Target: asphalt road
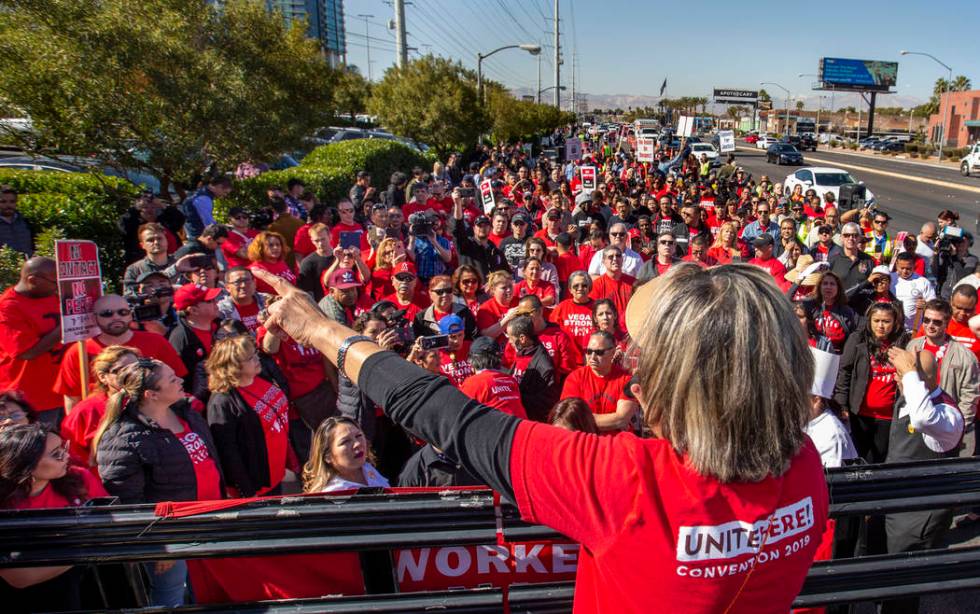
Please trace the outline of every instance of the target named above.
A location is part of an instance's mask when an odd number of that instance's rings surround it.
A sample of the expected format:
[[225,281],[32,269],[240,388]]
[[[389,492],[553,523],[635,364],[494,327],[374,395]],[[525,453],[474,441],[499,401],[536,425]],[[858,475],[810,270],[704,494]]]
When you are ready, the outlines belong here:
[[[878,199],[878,206],[894,217],[889,227],[893,232],[905,230],[917,233],[923,222],[936,219],[936,214],[943,209],[950,209],[960,213],[960,225],[972,231],[977,231],[980,212],[980,177],[963,177],[954,169],[931,167],[899,160],[874,158],[822,150],[816,152],[803,152],[806,166],[834,166],[850,172],[857,180],[863,181]],[[736,153],[737,163],[758,178],[765,174],[773,181],[785,181],[785,177],[799,168],[766,163],[764,151],[755,149],[753,145],[740,144]]]

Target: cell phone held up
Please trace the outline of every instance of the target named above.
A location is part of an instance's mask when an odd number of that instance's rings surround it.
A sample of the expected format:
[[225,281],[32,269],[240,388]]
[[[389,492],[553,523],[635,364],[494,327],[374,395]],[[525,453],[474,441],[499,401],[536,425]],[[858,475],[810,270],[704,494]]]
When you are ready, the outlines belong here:
[[449,347],[449,335],[436,335],[432,336],[420,337],[420,345],[421,349],[426,350],[444,349]]
[[344,231],[340,233],[340,247],[345,250],[356,248],[359,248],[361,243],[360,238],[361,233],[356,231]]

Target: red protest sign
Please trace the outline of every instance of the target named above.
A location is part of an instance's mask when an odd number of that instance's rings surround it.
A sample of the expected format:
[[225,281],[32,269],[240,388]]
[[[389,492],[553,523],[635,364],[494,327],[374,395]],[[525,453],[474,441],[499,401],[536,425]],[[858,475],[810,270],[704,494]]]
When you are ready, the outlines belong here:
[[57,273],[61,311],[62,343],[86,340],[98,334],[93,307],[96,300],[102,296],[101,270],[98,255],[98,248],[95,242],[78,240],[58,240],[56,244],[56,253]]
[[531,542],[513,544],[509,546],[497,545],[429,547],[394,551],[397,584],[400,592],[472,588],[488,585],[499,587],[515,583],[531,583],[554,582],[574,579],[580,546],[576,543]]
[[582,188],[585,191],[590,192],[596,189],[596,166],[582,166],[580,169]]
[[495,205],[495,199],[492,187],[492,182],[489,178],[480,182],[480,188],[482,203],[484,208],[484,212],[489,216]]

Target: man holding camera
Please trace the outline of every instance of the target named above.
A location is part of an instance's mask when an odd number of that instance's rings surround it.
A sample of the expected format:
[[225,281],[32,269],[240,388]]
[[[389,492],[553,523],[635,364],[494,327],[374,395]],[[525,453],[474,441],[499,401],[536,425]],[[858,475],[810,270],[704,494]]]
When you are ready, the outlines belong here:
[[964,277],[974,272],[977,267],[977,257],[970,254],[969,250],[972,237],[961,228],[953,226],[945,226],[941,232],[940,237],[932,263],[936,284],[939,289],[939,294],[944,300],[949,300],[956,285]]
[[148,271],[140,276],[137,281],[138,285],[136,294],[126,296],[133,311],[133,318],[138,330],[153,332],[167,337],[178,322],[178,317],[173,305],[174,290],[168,277],[161,271]]
[[406,249],[408,256],[414,261],[418,277],[425,285],[432,277],[445,273],[448,265],[452,261],[451,244],[447,239],[436,234],[434,226],[434,221],[427,212],[419,212],[409,215],[409,239]]

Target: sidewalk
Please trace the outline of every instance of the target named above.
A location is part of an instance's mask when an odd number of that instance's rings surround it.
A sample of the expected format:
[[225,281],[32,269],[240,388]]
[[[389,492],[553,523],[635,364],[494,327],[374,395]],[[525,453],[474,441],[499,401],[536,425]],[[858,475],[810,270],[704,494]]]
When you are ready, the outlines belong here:
[[893,156],[887,156],[872,152],[866,151],[837,148],[831,148],[822,144],[818,146],[817,153],[833,153],[863,158],[869,158],[884,161],[891,161],[930,168],[948,169],[953,170],[958,172],[959,166],[959,159],[951,161],[944,157],[943,162],[914,160],[909,158],[907,154],[901,154]]

